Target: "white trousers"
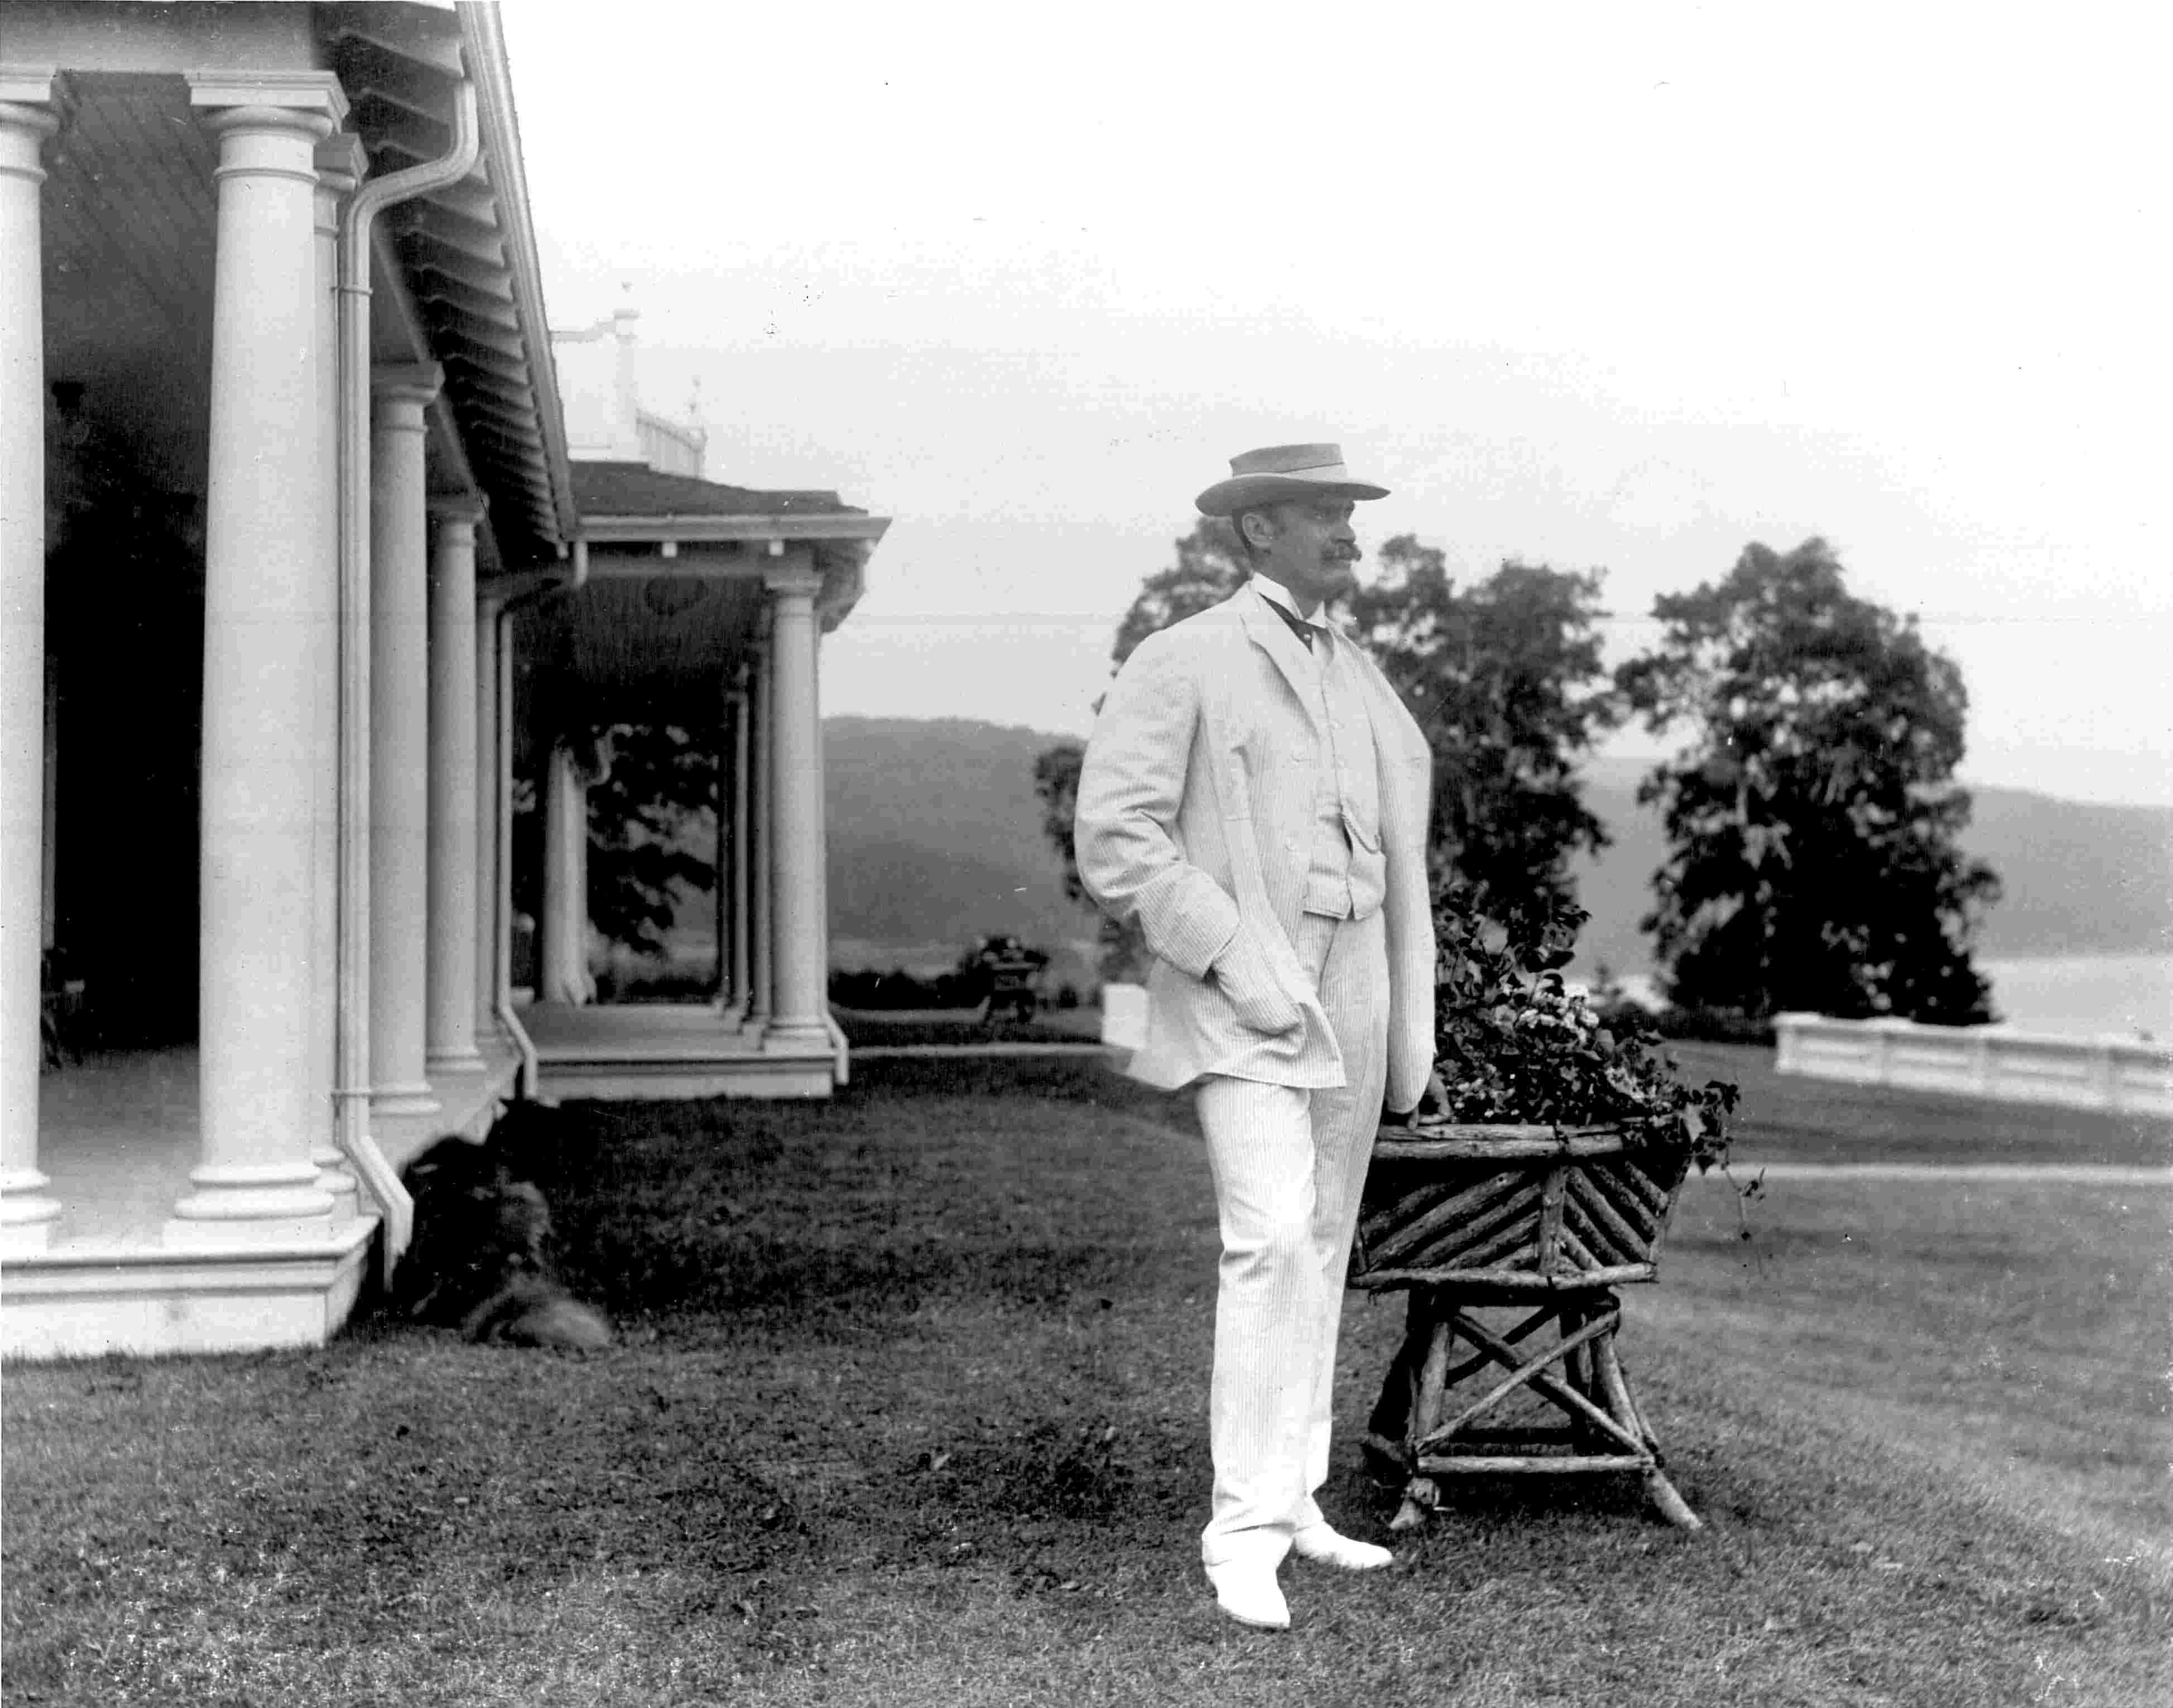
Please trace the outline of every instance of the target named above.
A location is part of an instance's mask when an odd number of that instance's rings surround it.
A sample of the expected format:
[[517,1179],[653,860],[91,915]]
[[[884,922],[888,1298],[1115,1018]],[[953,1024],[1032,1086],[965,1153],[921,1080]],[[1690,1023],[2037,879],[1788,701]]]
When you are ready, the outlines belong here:
[[1221,1240],[1211,1406],[1211,1442],[1214,1474],[1211,1517],[1203,1534],[1203,1561],[1212,1567],[1243,1556],[1279,1563],[1295,1530],[1321,1520],[1314,1495],[1328,1476],[1335,1362],[1349,1252],[1385,1087],[1388,1004],[1384,919],[1378,912],[1362,922],[1302,915],[1297,949],[1335,1032],[1346,1072],[1344,1087],[1308,1090],[1216,1075],[1200,1080],[1196,1102],[1216,1190]]

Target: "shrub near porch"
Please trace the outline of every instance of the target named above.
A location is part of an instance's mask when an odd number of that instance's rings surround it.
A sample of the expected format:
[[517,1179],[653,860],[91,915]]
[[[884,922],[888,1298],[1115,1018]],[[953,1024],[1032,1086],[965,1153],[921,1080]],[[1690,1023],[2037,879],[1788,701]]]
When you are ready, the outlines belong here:
[[[1195,1565],[1207,1484],[1205,1420],[1214,1265],[1212,1200],[1186,1102],[1140,1091],[1092,1059],[871,1062],[831,1106],[714,1105],[584,1110],[546,1173],[574,1290],[613,1312],[628,1344],[587,1361],[486,1348],[378,1322],[310,1355],[12,1371],[6,1385],[6,1672],[10,1700],[500,1703],[1227,1701],[1540,1703],[2154,1703],[2161,1700],[2172,1576],[2138,1540],[2173,1528],[2150,1443],[2163,1428],[2164,1192],[2037,1185],[1972,1196],[1965,1225],[1940,1185],[1775,1183],[1746,1253],[1722,1186],[1685,1202],[1658,1284],[1633,1298],[1627,1340],[1675,1475],[1709,1530],[1680,1538],[1647,1517],[1636,1483],[1464,1488],[1392,1572],[1362,1580],[1306,1573],[1291,1585],[1299,1628],[1281,1639],[1243,1634],[1216,1615]],[[1355,1438],[1401,1313],[1351,1302],[1330,1509],[1367,1533],[1387,1514],[1358,1472]]]

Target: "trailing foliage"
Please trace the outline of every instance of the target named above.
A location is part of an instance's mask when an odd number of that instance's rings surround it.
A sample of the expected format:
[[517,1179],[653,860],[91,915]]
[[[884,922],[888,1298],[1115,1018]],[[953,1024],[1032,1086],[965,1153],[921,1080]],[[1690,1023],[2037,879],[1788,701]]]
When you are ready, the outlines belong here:
[[1588,915],[1574,907],[1500,914],[1484,907],[1473,886],[1453,879],[1437,886],[1434,910],[1437,947],[1436,1066],[1452,1120],[1478,1123],[1548,1123],[1566,1127],[1615,1123],[1650,1144],[1686,1147],[1701,1172],[1726,1163],[1738,1086],[1717,1079],[1695,1089],[1677,1077],[1674,1064],[1644,1032],[1626,1031],[1620,1014],[1604,1018],[1583,994],[1569,992],[1561,971],[1572,959],[1576,934]]
[[1639,800],[1662,803],[1674,853],[1653,880],[1658,904],[1647,920],[1678,1005],[1759,1018],[1804,1009],[1848,1018],[1886,1015],[1955,1025],[1990,1018],[1988,986],[1971,965],[1969,942],[1999,886],[1989,866],[1965,859],[1956,842],[1970,816],[1970,797],[1952,782],[1963,752],[1966,696],[1958,665],[1928,645],[1914,622],[1849,593],[1832,549],[1815,538],[1784,555],[1752,544],[1724,580],[1655,602],[1663,633],[1657,646],[1617,672],[1621,690],[1654,732],[1685,723],[1697,731],[1694,746],[1649,775]]

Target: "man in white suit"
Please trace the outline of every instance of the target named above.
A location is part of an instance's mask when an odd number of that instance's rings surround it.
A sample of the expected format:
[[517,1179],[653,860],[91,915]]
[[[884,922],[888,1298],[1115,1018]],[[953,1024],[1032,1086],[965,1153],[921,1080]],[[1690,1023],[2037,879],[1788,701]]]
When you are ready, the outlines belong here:
[[1347,1259],[1373,1135],[1383,1111],[1410,1112],[1428,1096],[1433,1051],[1434,950],[1426,859],[1432,758],[1423,735],[1371,658],[1318,612],[1352,584],[1354,503],[1386,492],[1351,476],[1334,445],[1248,451],[1197,499],[1202,514],[1230,517],[1250,560],[1251,578],[1229,601],[1147,638],[1126,662],[1109,692],[1082,762],[1075,839],[1084,886],[1114,918],[1136,919],[1151,954],[1146,1037],[1129,1072],[1165,1090],[1194,1086],[1217,1196],[1222,1242],[1211,1404],[1214,1489],[1202,1559],[1222,1610],[1247,1624],[1281,1630],[1290,1617],[1275,1573],[1286,1554],[1355,1571],[1389,1565],[1388,1549],[1337,1533],[1314,1501],[1328,1472],[1333,1371]]

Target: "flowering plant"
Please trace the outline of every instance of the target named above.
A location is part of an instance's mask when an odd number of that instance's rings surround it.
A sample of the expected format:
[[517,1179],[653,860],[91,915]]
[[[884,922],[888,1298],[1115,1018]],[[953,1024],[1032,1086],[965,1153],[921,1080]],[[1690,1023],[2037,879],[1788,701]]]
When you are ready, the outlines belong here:
[[1437,888],[1434,911],[1437,940],[1437,1067],[1448,1118],[1456,1122],[1551,1123],[1558,1127],[1611,1125],[1645,1144],[1685,1148],[1701,1172],[1726,1163],[1738,1086],[1714,1079],[1696,1088],[1678,1077],[1674,1059],[1658,1049],[1654,1036],[1595,1011],[1584,993],[1569,990],[1561,971],[1572,958],[1576,932],[1588,916],[1583,909],[1559,905],[1546,913],[1488,910],[1464,882],[1453,879]]

